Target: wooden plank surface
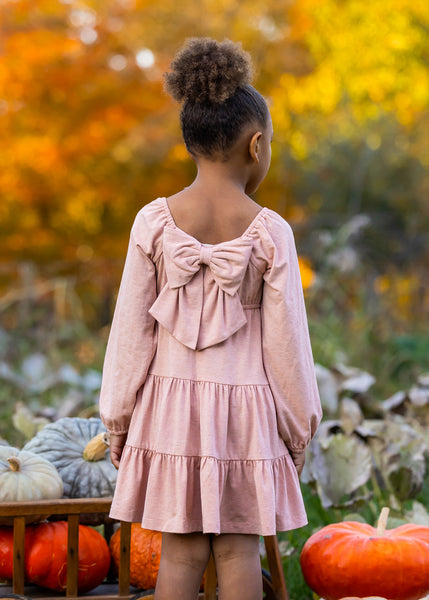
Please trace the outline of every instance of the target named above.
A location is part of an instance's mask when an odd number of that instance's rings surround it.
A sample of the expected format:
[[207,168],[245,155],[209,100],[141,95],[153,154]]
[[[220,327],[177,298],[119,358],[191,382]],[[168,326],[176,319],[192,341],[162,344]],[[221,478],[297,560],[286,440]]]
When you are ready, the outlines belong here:
[[70,499],[41,500],[36,501],[0,503],[0,517],[15,516],[33,516],[51,514],[80,514],[109,513],[112,497],[106,498]]
[[[107,583],[103,583],[96,588],[74,598],[70,597],[66,598],[65,594],[59,595],[59,592],[31,584],[26,585],[24,595],[25,596],[33,600],[76,600],[77,597],[80,600],[88,600],[93,597],[97,600],[110,599],[118,600],[118,583],[109,584]],[[0,584],[0,599],[5,595],[14,593],[11,585],[7,584]],[[131,586],[128,598],[130,598],[141,591]],[[121,600],[125,600],[125,598],[121,598]]]

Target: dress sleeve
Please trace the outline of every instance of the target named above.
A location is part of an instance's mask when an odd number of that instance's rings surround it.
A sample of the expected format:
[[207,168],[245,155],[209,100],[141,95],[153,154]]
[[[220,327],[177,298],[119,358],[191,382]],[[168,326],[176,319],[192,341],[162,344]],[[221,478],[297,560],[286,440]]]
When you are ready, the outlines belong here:
[[144,382],[155,352],[156,344],[155,321],[148,311],[156,297],[156,285],[155,266],[151,259],[137,243],[132,229],[126,259],[105,356],[100,397],[100,416],[108,431],[118,434],[127,432],[136,400],[137,393]]
[[273,233],[273,245],[271,263],[264,276],[262,307],[262,338],[264,366],[275,402],[279,432],[289,450],[294,453],[304,451],[314,434],[321,419],[322,413],[316,379],[297,255],[292,230],[286,222],[278,216]]

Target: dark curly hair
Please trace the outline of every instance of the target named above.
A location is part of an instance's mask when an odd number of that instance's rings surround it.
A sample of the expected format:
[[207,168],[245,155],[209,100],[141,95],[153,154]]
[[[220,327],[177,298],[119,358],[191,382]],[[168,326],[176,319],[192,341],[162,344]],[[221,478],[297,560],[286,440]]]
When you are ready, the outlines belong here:
[[214,158],[219,157],[226,158],[230,149],[246,126],[251,122],[263,127],[267,127],[269,111],[264,98],[250,84],[252,73],[251,60],[249,54],[243,51],[240,45],[228,40],[218,42],[210,38],[190,38],[176,55],[170,66],[171,71],[165,74],[165,88],[175,100],[183,102],[180,119],[183,136],[187,149],[191,154]]

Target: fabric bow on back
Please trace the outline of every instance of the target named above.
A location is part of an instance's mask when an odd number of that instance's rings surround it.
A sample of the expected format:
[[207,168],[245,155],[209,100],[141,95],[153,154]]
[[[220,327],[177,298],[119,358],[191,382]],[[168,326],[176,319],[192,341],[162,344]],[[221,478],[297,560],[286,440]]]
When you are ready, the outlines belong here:
[[152,316],[179,341],[187,347],[200,350],[223,341],[232,335],[247,322],[241,302],[237,292],[245,274],[252,250],[252,241],[240,238],[227,242],[211,246],[205,246],[181,230],[165,227],[163,234],[163,250],[167,282],[149,311]]

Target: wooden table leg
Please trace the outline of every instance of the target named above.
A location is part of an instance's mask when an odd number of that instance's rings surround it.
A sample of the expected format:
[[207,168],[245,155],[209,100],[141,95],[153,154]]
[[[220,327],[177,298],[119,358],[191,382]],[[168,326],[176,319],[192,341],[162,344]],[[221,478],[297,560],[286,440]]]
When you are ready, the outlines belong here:
[[19,595],[23,595],[24,591],[24,580],[25,572],[24,568],[25,564],[25,516],[18,516],[14,518],[13,539],[13,593]]
[[216,600],[216,594],[217,580],[215,563],[214,558],[211,552],[207,567],[205,572],[204,585],[204,600]]
[[119,596],[129,596],[130,578],[130,555],[131,533],[131,523],[122,521],[120,528],[120,545],[119,568]]
[[268,564],[271,577],[273,590],[276,595],[276,600],[289,600],[282,564],[281,558],[276,535],[265,536],[264,539]]
[[66,597],[76,597],[78,594],[78,579],[79,557],[79,514],[68,514],[68,530],[67,553],[67,570],[66,593]]

